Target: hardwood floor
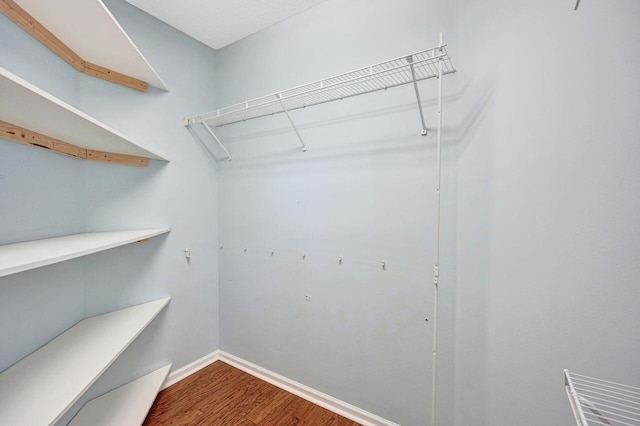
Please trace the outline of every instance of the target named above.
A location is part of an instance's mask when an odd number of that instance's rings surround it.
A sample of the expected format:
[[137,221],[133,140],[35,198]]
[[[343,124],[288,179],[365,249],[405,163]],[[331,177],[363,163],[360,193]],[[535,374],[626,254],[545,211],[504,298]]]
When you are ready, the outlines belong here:
[[218,361],[166,389],[159,394],[145,421],[144,426],[210,425],[240,426],[271,425],[276,426],[310,425],[353,426],[359,424],[354,422],[296,396],[220,361]]

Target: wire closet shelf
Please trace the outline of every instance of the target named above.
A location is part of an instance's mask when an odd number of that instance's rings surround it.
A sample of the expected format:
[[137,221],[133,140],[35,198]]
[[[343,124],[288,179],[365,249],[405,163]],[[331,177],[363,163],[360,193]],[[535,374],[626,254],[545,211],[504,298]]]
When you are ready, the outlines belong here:
[[447,50],[447,45],[442,45],[321,80],[226,107],[189,118],[185,124],[190,124],[206,122],[218,127],[251,119],[298,109],[373,92],[438,77],[438,62],[442,60],[443,69],[441,74],[445,75],[456,72]]
[[640,388],[569,372],[568,370],[564,370],[565,388],[578,426],[602,425],[613,426],[640,426]]

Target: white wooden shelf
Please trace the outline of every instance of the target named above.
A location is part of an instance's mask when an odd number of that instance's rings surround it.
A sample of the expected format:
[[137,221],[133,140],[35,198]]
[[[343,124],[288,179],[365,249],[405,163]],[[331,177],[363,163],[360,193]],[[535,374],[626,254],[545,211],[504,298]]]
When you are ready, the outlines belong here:
[[61,417],[80,397],[147,326],[167,304],[171,298],[166,298],[94,317],[83,320],[50,342],[0,374],[0,425],[51,425],[58,421]]
[[0,66],[0,120],[65,142],[79,147],[96,151],[142,157],[151,159],[168,161],[167,157],[150,150],[119,132],[35,86],[3,68]]
[[69,426],[126,426],[142,425],[157,395],[171,368],[171,363],[157,370],[88,402],[78,413],[69,424]]
[[0,277],[80,257],[143,240],[169,232],[171,228],[159,228],[154,229],[85,233],[18,243],[0,246]]
[[146,82],[163,90],[168,90],[165,84],[101,0],[88,1],[84,0],[60,0],[52,1],[30,0],[16,0],[17,4],[25,10],[77,54],[85,60]]

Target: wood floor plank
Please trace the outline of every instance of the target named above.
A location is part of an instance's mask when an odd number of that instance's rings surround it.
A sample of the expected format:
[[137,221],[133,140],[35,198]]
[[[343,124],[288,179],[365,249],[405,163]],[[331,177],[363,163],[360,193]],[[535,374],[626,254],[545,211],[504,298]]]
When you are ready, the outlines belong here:
[[203,418],[203,414],[201,410],[197,409],[189,409],[182,412],[176,414],[167,419],[162,421],[163,426],[171,426],[190,425],[195,424]]
[[274,411],[278,409],[282,404],[287,402],[287,399],[290,394],[274,386],[269,391],[265,399],[259,404],[247,413],[244,416],[256,424],[261,424],[265,417],[269,416]]
[[234,412],[233,408],[236,403],[241,400],[246,390],[246,384],[251,378],[241,371],[237,370],[228,376],[226,386],[212,393],[209,397],[202,401],[203,404],[201,408],[204,414],[203,418],[194,424],[194,426],[206,426],[214,424],[228,424],[235,420],[238,420],[241,416]]
[[230,424],[230,426],[256,426],[255,423],[252,422],[243,417],[239,419]]
[[290,394],[286,396],[285,401],[276,408],[259,423],[262,426],[290,426],[302,424],[303,419],[306,409],[298,400],[297,402],[295,395]]
[[[262,426],[298,425],[296,426],[309,425],[325,425],[336,424],[338,415],[301,398],[293,395],[287,398],[287,403],[283,404],[260,422]],[[352,421],[350,424],[354,424]]]
[[154,417],[153,418],[148,416],[147,416],[146,421],[145,419],[144,425],[149,426],[165,426]]
[[[217,383],[220,387],[224,382],[224,377],[230,370],[211,365],[200,371],[204,374],[194,374],[159,393],[146,419],[155,418],[159,420],[163,423],[171,417],[179,417],[185,412],[198,405],[199,402],[207,397],[211,391],[215,391],[215,386],[210,386]],[[145,422],[145,426],[149,426]]]
[[238,402],[234,408],[239,414],[254,422],[256,420],[252,417],[252,413],[265,412],[268,405],[277,394],[286,394],[282,390],[259,379],[254,378],[250,384],[251,387],[245,395],[245,398]]
[[203,426],[221,425],[226,426],[300,426],[304,425],[323,426],[357,426],[358,424],[259,379],[220,361],[218,361],[164,390],[159,394],[143,426],[180,426],[184,425]]
[[218,363],[214,363],[196,374],[192,375],[168,388],[160,392],[148,416],[166,420],[165,414],[177,414],[190,410],[193,406],[197,407],[201,401],[207,398],[209,394],[224,386],[226,376],[233,371]]
[[261,392],[261,386],[256,382],[260,382],[252,377],[248,377],[240,383],[237,383],[234,392],[227,394],[223,404],[219,404],[216,409],[211,411],[206,419],[215,424],[229,424],[233,421],[247,420],[245,415],[248,410],[247,408],[252,406],[256,398]]

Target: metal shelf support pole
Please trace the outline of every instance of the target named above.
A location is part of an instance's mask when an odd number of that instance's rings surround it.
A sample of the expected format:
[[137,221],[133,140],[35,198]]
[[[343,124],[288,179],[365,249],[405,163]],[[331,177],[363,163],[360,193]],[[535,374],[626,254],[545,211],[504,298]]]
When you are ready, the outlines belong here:
[[226,149],[219,139],[214,133],[211,129],[206,122],[202,121],[201,123],[212,137],[217,143],[227,156],[225,159],[229,161],[232,161],[232,157],[228,150]]
[[410,66],[413,82],[415,92],[422,126],[422,130],[421,135],[426,137],[427,133],[427,129],[424,116],[420,95],[416,77],[415,70],[413,62],[413,56],[412,55],[405,57]]
[[[436,238],[435,257],[434,276],[433,280],[434,284],[433,334],[432,347],[432,390],[431,413],[431,426],[436,426],[436,405],[437,363],[438,301],[439,269],[440,257],[441,215],[441,195],[440,191],[441,185],[441,144],[442,122],[442,103],[443,65],[443,61],[441,57],[438,62],[438,102],[437,135],[437,151],[436,155],[437,161],[436,198],[437,199],[436,226]],[[443,39],[443,34],[440,32],[439,49],[439,53],[442,53]]]
[[576,392],[568,370],[566,369],[563,371],[565,380],[565,390],[569,398],[570,403],[575,417],[578,424],[582,426],[587,425],[587,421],[584,414],[582,407],[578,402],[579,401],[577,392]]
[[291,118],[289,112],[282,101],[282,94],[277,94],[278,100],[290,123],[290,124],[295,132],[302,146],[302,151],[304,152],[308,151],[305,143],[294,123]]

